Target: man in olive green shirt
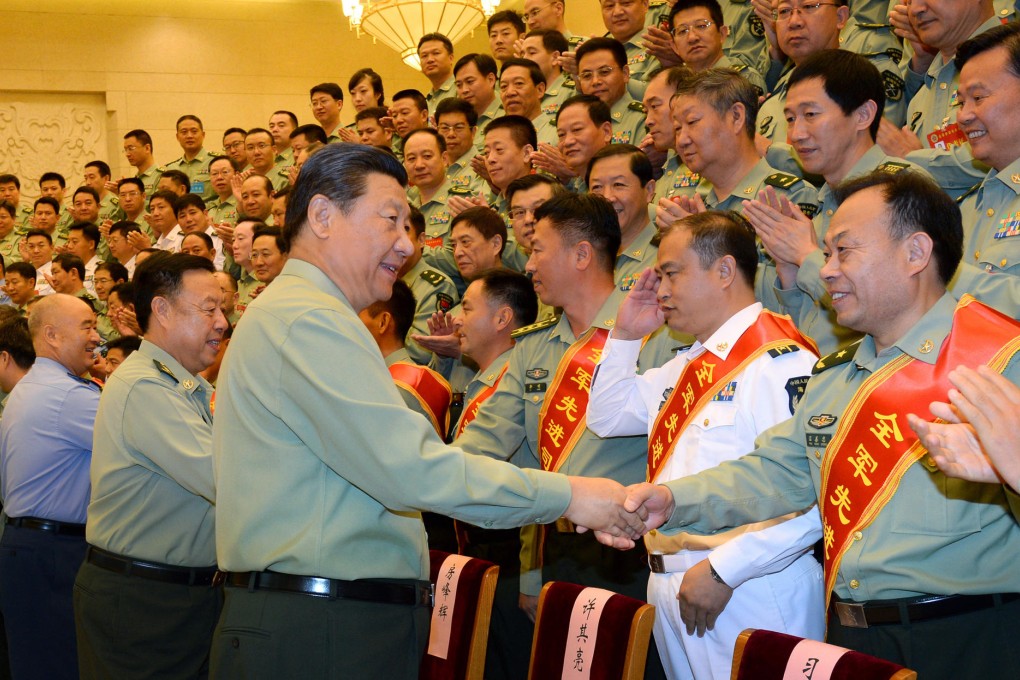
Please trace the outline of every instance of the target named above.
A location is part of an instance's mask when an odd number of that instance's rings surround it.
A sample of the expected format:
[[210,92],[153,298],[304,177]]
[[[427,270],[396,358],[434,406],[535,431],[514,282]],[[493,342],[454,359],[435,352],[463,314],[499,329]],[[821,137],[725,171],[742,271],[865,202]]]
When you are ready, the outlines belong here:
[[198,374],[213,364],[228,323],[220,308],[221,292],[209,260],[185,254],[157,255],[139,266],[133,280],[136,288],[136,315],[145,337],[139,350],[133,353],[107,382],[96,421],[91,474],[92,493],[85,536],[90,546],[76,580],[74,596],[81,677],[86,678],[127,678],[143,673],[148,677],[203,677],[207,673],[210,638],[220,612],[221,592],[212,586],[216,567],[212,449],[211,385]]
[[236,332],[220,378],[213,441],[217,507],[217,558],[228,573],[224,614],[214,636],[211,675],[216,678],[234,678],[260,672],[272,677],[320,677],[329,673],[362,678],[416,678],[428,630],[428,556],[419,510],[429,510],[489,527],[503,528],[535,522],[547,523],[564,514],[579,525],[610,529],[615,545],[625,546],[645,528],[639,517],[624,514],[617,505],[624,489],[611,481],[554,476],[472,456],[443,444],[428,423],[404,407],[372,337],[356,313],[389,295],[398,270],[413,247],[404,228],[408,215],[404,169],[391,155],[369,146],[329,145],[305,162],[288,205],[290,258],[279,278],[249,307]]
[[[828,642],[898,662],[933,680],[959,677],[959,664],[964,663],[969,677],[1019,677],[1020,661],[1012,645],[1020,631],[1020,573],[1014,564],[1020,551],[1020,528],[1010,506],[1011,493],[1003,484],[980,484],[945,477],[928,454],[905,467],[864,521],[853,523],[862,508],[872,508],[861,495],[867,484],[879,485],[896,460],[910,461],[910,453],[877,455],[894,440],[906,448],[917,438],[906,422],[908,412],[930,419],[927,397],[919,394],[915,403],[887,384],[870,393],[867,388],[896,367],[892,363],[912,360],[911,366],[937,365],[948,341],[960,350],[972,346],[983,331],[957,325],[961,314],[945,286],[960,263],[962,223],[953,201],[921,173],[873,173],[846,183],[824,242],[829,258],[821,272],[832,297],[839,324],[866,334],[862,341],[820,360],[792,418],[759,436],[756,449],[742,458],[662,486],[643,485],[632,492],[654,499],[647,506],[669,533],[681,529],[701,533],[778,516],[817,501],[823,516],[823,552],[834,577],[827,636]],[[859,468],[867,483],[838,468],[859,436],[858,453],[872,451],[876,465]],[[1007,352],[1001,355],[1004,376],[1015,385],[1020,379],[1020,363]],[[832,531],[846,525],[849,532],[841,561],[834,563],[839,549]],[[882,411],[871,413],[878,404],[860,401],[885,389]],[[824,485],[823,472],[830,470],[842,484],[834,489]],[[891,429],[872,425],[876,418]],[[1020,325],[1007,332],[1020,336]]]
[[203,148],[205,133],[202,122],[196,115],[186,114],[178,119],[176,125],[176,137],[183,151],[183,156],[165,165],[163,170],[179,170],[185,173],[190,181],[190,192],[197,194],[206,200],[215,198],[216,194],[212,187],[209,174],[209,162],[218,155]]

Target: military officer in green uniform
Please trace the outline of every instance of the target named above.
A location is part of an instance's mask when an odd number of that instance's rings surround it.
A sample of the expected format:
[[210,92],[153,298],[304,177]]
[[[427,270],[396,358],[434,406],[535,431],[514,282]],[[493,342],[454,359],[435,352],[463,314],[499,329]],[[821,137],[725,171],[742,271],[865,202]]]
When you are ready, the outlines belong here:
[[215,361],[228,322],[220,309],[221,292],[208,259],[182,254],[159,254],[140,265],[133,280],[136,288],[136,316],[145,336],[139,349],[126,359],[106,384],[103,403],[96,419],[92,466],[92,491],[86,534],[89,548],[75,583],[74,597],[81,673],[83,678],[128,677],[144,667],[147,675],[175,674],[181,677],[206,676],[211,635],[220,614],[222,592],[212,586],[217,564],[214,537],[215,493],[212,458],[212,386],[199,374]]
[[112,173],[108,164],[103,161],[96,160],[88,163],[84,166],[84,186],[88,186],[95,190],[99,197],[99,222],[101,223],[107,220],[118,221],[124,218],[124,212],[120,209],[118,197],[110,190]]
[[6,201],[0,201],[0,253],[3,257],[5,265],[22,260],[18,247],[21,237],[15,230],[17,210],[16,206]]
[[[840,182],[878,170],[893,173],[907,169],[924,173],[916,166],[886,155],[875,143],[884,89],[881,77],[873,65],[861,56],[845,50],[825,50],[807,58],[793,71],[785,114],[790,123],[790,139],[807,172],[824,178],[825,182],[818,194],[818,209],[812,220],[771,200],[750,200],[744,212],[778,262],[779,284],[778,294],[785,312],[791,315],[801,331],[813,339],[823,356],[857,340],[860,334],[837,325],[831,302],[819,273],[824,261],[821,247],[836,207],[835,188]],[[830,125],[818,123],[824,118]]]
[[651,146],[657,153],[666,153],[666,159],[662,167],[661,174],[655,185],[655,193],[649,208],[649,216],[654,220],[656,207],[661,199],[684,195],[692,196],[700,179],[698,175],[685,166],[676,153],[674,127],[670,106],[670,102],[680,81],[689,75],[690,71],[684,67],[674,67],[660,71],[651,78],[646,89],[643,104],[646,110],[646,128],[651,139]]
[[217,197],[212,187],[209,174],[209,162],[219,154],[205,150],[203,146],[205,138],[205,133],[202,122],[196,115],[186,114],[178,119],[176,125],[176,137],[184,152],[183,156],[165,165],[164,170],[176,169],[186,173],[191,183],[190,192],[199,195],[206,200],[211,200]]
[[[969,367],[989,361],[1002,343],[989,338],[1016,338],[1017,324],[973,303],[960,308],[945,286],[960,262],[963,229],[953,203],[932,181],[915,172],[874,173],[841,186],[842,201],[825,239],[832,255],[821,272],[835,297],[838,322],[866,335],[860,343],[823,358],[799,400],[794,417],[761,435],[753,452],[700,473],[634,493],[635,504],[647,495],[651,519],[666,521],[659,531],[709,533],[725,527],[775,517],[817,502],[821,512],[827,595],[831,594],[826,642],[901,663],[934,680],[957,678],[961,662],[973,676],[1013,677],[1020,673],[1020,656],[1001,653],[1020,632],[1020,574],[1014,566],[1020,546],[1020,528],[1010,506],[1018,497],[1001,484],[979,484],[945,477],[907,424],[908,412],[929,420],[928,403],[943,398],[950,385],[937,375],[951,351]],[[1015,341],[994,363],[1010,382],[1020,383]],[[859,454],[881,448],[883,464],[856,468]],[[853,248],[853,255],[842,254],[850,243],[882,243],[882,248]]]
[[627,84],[630,77],[626,54],[622,44],[611,38],[594,38],[581,45],[577,50],[578,81],[582,93],[596,96],[610,108],[613,128],[612,143],[639,144],[645,137],[645,113],[643,105],[628,93]]
[[145,197],[150,196],[156,189],[156,185],[160,176],[165,168],[156,164],[153,155],[153,144],[151,136],[147,131],[140,129],[134,129],[124,134],[123,149],[127,162],[136,170],[136,176],[143,182]]
[[400,271],[400,277],[410,288],[416,300],[416,310],[411,328],[407,336],[406,348],[411,357],[420,364],[428,364],[432,356],[431,352],[423,348],[410,337],[411,334],[429,335],[428,321],[434,313],[448,313],[456,304],[460,297],[454,282],[450,277],[430,265],[422,256],[427,240],[423,227],[427,228],[422,213],[412,210],[408,231],[414,247]]
[[[817,191],[797,176],[775,170],[766,159],[760,158],[754,143],[754,122],[758,99],[754,86],[738,74],[729,70],[710,69],[696,74],[679,85],[673,108],[674,119],[678,126],[677,143],[678,151],[701,178],[696,189],[696,198],[706,209],[744,211],[744,202],[756,198],[760,192],[768,187],[798,206],[809,218],[817,212]],[[775,262],[760,248],[759,274],[755,282],[755,292],[759,301],[770,310],[782,312],[774,287],[777,275]],[[696,209],[687,210],[677,203],[664,202],[658,206],[656,218],[662,228]]]
[[25,234],[31,227],[31,222],[33,214],[33,209],[27,206],[21,205],[20,184],[20,179],[16,176],[12,174],[0,174],[0,200],[6,201],[15,207],[16,211],[15,217],[16,229],[19,234]]
[[236,224],[238,216],[237,200],[233,193],[232,180],[235,173],[230,159],[224,155],[211,160],[209,165],[210,183],[217,198],[206,202],[210,224],[227,223],[231,225]]
[[425,96],[428,106],[428,111],[430,116],[434,115],[436,106],[442,100],[457,96],[454,77],[454,52],[452,43],[446,36],[439,33],[429,33],[418,39],[417,52],[422,72],[431,84],[431,89]]
[[[405,408],[388,376],[377,346],[356,313],[390,294],[396,271],[413,247],[402,227],[408,218],[402,166],[384,152],[359,145],[333,145],[315,154],[305,164],[291,200],[290,257],[282,273],[246,313],[234,336],[219,383],[213,441],[217,519],[217,558],[227,572],[224,613],[213,639],[211,678],[234,678],[258,670],[272,677],[340,675],[407,680],[417,678],[427,636],[430,602],[428,555],[419,510],[433,511],[492,529],[551,522],[561,515],[582,526],[608,530],[599,536],[617,545],[626,545],[644,529],[642,521],[619,511],[624,490],[611,481],[555,476],[473,456],[442,444],[428,423]],[[317,432],[316,437],[296,437],[295,432]],[[340,353],[345,361],[322,362]],[[357,397],[351,400],[350,385],[358,385]]]
[[474,142],[477,128],[478,116],[471,104],[459,98],[452,98],[440,102],[437,106],[435,117],[438,131],[446,143],[446,153],[448,161],[446,176],[452,187],[466,189],[473,194],[478,194],[485,188],[485,182],[477,174],[471,164],[477,152]]
[[541,102],[543,112],[554,117],[557,113],[560,105],[577,92],[573,78],[562,70],[559,57],[571,49],[566,37],[558,31],[546,29],[536,29],[528,33],[524,38],[522,44],[522,56],[535,62],[539,67],[546,79],[546,86]]

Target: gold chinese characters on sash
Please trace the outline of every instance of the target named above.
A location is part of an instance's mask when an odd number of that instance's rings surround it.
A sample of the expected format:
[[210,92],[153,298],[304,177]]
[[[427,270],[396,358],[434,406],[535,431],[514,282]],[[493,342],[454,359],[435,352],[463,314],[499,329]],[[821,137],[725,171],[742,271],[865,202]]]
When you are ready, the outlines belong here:
[[592,377],[610,330],[603,328],[591,328],[583,336],[570,346],[558,364],[555,376],[539,414],[539,444],[542,469],[548,471],[557,471],[570,454],[586,427],[586,414]]
[[899,483],[910,466],[928,453],[906,422],[906,413],[928,413],[931,401],[945,401],[950,387],[948,372],[961,365],[973,368],[983,363],[1000,373],[1020,348],[1020,324],[965,295],[956,309],[951,330],[942,347],[934,365],[902,355],[874,373],[863,383],[849,404],[826,451],[822,466],[819,505],[822,511],[826,599],[828,605],[842,558],[854,539],[855,533],[867,527],[878,515],[895,493]]
[[761,312],[755,322],[739,337],[724,361],[706,351],[688,363],[655,420],[649,438],[647,469],[647,480],[654,481],[670,458],[682,433],[692,419],[718,392],[721,387],[727,385],[751,363],[765,352],[798,346],[817,353],[814,343],[801,334],[788,316],[780,316],[766,310]]

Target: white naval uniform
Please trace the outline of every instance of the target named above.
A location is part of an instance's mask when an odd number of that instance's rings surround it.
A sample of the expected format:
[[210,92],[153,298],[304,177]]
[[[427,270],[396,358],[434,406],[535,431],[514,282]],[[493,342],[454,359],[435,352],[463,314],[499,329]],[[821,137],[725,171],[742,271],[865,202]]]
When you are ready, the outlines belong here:
[[[824,634],[824,605],[821,567],[811,554],[811,547],[822,536],[818,509],[812,507],[799,516],[743,526],[710,536],[652,533],[645,538],[649,552],[662,549],[667,573],[649,575],[648,601],[658,607],[653,632],[668,677],[725,680],[729,678],[735,640],[741,631],[752,626],[820,640]],[[791,417],[791,408],[798,396],[796,379],[810,375],[817,356],[803,350],[774,356],[766,353],[755,359],[694,416],[680,436],[673,453],[659,474],[658,481],[672,480],[708,469],[753,450],[755,438],[763,431]],[[707,351],[724,361],[742,334],[756,321],[763,308],[756,302],[733,316],[702,345],[698,342],[660,367],[636,375],[636,363],[641,341],[608,340],[593,381],[587,416],[587,426],[600,437],[648,434],[665,399],[664,392],[674,387],[688,362]],[[713,568],[735,591],[712,629],[701,638],[687,634],[676,599],[685,571],[710,556]]]

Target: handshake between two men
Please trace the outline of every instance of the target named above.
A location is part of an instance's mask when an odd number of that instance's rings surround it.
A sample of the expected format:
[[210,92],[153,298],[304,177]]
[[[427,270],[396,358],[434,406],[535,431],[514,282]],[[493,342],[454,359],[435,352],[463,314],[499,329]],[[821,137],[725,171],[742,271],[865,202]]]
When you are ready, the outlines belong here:
[[661,526],[674,512],[674,499],[668,487],[647,483],[636,484],[626,487],[612,480],[600,478],[569,477],[571,489],[571,501],[563,516],[575,524],[579,532],[593,530],[598,541],[606,545],[622,550],[632,549],[638,540],[648,532]]

